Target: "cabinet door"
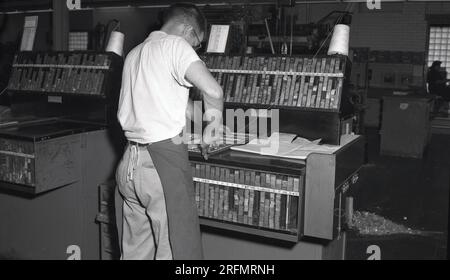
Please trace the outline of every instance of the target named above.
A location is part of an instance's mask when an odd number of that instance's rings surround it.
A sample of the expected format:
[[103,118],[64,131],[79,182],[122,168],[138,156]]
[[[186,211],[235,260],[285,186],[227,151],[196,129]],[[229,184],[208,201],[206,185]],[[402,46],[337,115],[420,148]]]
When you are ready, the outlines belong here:
[[381,131],[381,153],[397,155],[421,157],[424,148],[429,139],[430,119],[430,103],[426,101],[401,99],[385,99],[383,106],[383,117]]

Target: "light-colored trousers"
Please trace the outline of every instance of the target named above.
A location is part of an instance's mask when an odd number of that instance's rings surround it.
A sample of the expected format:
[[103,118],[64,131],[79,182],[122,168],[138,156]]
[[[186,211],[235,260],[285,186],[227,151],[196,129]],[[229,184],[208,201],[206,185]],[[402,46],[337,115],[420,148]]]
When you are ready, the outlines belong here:
[[128,144],[116,172],[116,178],[118,190],[123,200],[122,209],[123,220],[122,218],[121,228],[118,228],[121,239],[121,260],[173,260],[171,245],[169,239],[168,220],[164,193],[160,178],[148,151],[147,147]]

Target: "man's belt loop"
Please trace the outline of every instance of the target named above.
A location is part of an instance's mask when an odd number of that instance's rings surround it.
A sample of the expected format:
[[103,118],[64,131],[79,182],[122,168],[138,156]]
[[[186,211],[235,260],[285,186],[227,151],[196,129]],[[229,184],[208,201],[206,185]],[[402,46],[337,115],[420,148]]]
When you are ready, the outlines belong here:
[[129,144],[133,146],[142,147],[147,147],[150,145],[148,144],[144,144],[132,141],[129,141]]

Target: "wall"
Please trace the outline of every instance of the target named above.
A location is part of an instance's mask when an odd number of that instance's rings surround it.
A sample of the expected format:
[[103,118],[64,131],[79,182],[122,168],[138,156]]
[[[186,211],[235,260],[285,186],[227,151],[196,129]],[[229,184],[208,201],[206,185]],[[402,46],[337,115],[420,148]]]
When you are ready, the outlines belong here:
[[374,50],[409,51],[426,51],[427,27],[426,15],[439,14],[450,14],[450,2],[429,2],[401,3],[382,3],[381,10],[369,10],[365,3],[329,4],[298,4],[296,8],[297,15],[299,16],[297,23],[303,24],[312,22],[316,22],[334,10],[338,10],[343,11],[347,10],[353,12],[350,39],[350,47],[368,47]]
[[409,51],[425,51],[427,28],[427,23],[425,20],[424,8],[425,4],[419,3],[420,4],[401,3],[398,10],[398,4],[382,5],[382,12],[371,12],[360,5],[359,11],[354,18],[353,24],[351,44],[352,47],[369,47],[374,50]]

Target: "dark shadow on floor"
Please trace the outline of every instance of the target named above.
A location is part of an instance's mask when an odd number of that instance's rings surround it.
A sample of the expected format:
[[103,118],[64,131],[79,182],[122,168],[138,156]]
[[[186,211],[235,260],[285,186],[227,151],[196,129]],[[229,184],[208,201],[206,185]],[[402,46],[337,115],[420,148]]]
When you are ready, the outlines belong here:
[[[352,190],[352,195],[355,199],[354,208],[358,211],[367,211],[384,217],[395,222],[417,230],[436,232],[446,237],[448,232],[448,217],[450,177],[450,135],[443,135],[433,134],[430,145],[428,146],[422,159],[381,156],[379,151],[380,137],[377,129],[366,129],[368,161],[363,167],[360,174],[360,180],[356,188]],[[447,241],[445,237],[443,241],[446,248]]]

